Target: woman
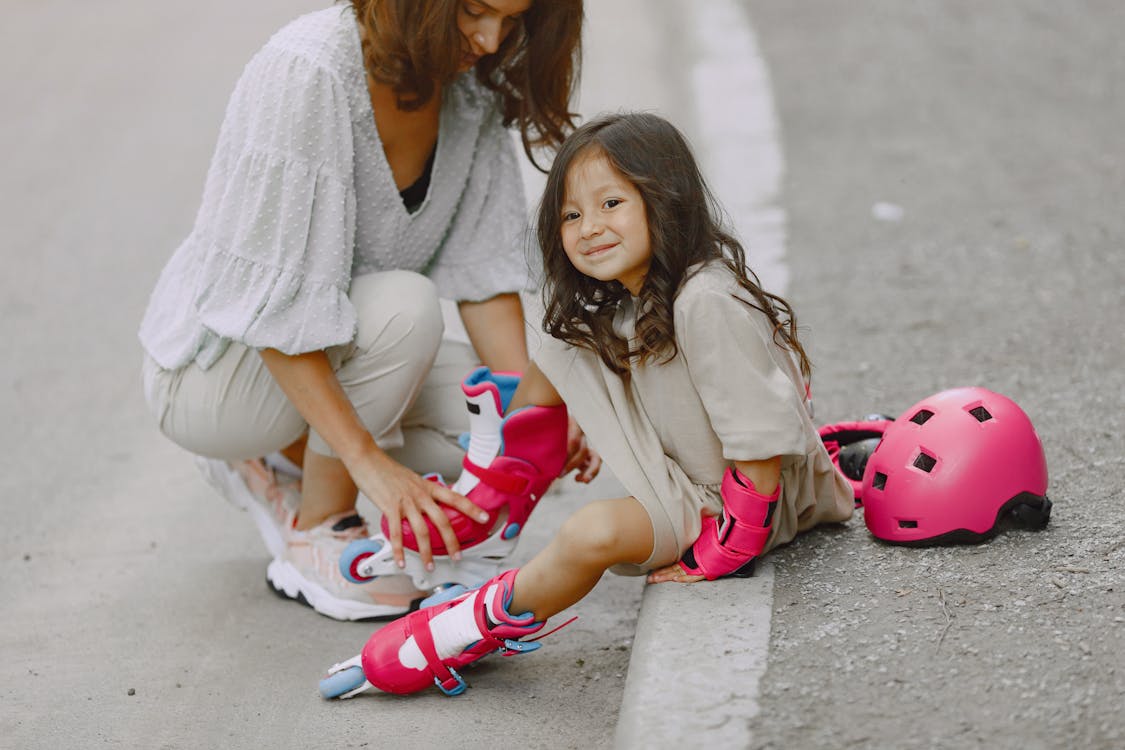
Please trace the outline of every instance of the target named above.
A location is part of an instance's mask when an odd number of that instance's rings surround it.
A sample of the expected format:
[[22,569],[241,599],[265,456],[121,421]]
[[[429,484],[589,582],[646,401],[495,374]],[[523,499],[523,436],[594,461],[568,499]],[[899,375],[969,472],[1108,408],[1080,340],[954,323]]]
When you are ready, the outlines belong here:
[[[365,531],[355,508],[357,490],[371,499],[396,530],[404,517],[418,536],[423,560],[430,558],[425,519],[430,517],[451,551],[458,545],[439,502],[473,515],[480,513],[468,500],[420,477],[417,471],[456,471],[460,456],[454,437],[466,427],[458,382],[479,360],[494,370],[522,370],[527,359],[519,291],[526,283],[523,191],[508,125],[518,125],[525,150],[559,145],[573,118],[568,105],[576,75],[582,15],[582,0],[354,0],[298,19],[278,32],[246,67],[228,106],[195,225],[159,277],[141,327],[146,398],[166,436],[200,457],[205,475],[235,503],[250,510],[274,556],[266,575],[277,591],[338,619],[363,619],[402,613],[417,592],[393,579],[360,586],[346,583],[335,569],[342,546]],[[438,294],[456,300],[475,352],[443,342]],[[299,504],[293,482],[279,482],[256,458],[281,451],[273,463],[301,476]],[[578,450],[572,464],[589,460]]]

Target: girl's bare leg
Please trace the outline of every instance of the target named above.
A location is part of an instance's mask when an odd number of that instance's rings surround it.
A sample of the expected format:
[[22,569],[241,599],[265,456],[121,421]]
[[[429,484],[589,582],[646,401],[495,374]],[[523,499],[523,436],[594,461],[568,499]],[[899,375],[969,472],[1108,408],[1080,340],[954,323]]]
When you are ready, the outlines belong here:
[[654,539],[651,521],[645,508],[633,497],[591,502],[571,516],[546,548],[519,570],[513,588],[513,598],[507,610],[513,613],[532,612],[540,622],[560,612],[582,599],[597,583],[608,568],[618,563],[644,563],[652,554]]

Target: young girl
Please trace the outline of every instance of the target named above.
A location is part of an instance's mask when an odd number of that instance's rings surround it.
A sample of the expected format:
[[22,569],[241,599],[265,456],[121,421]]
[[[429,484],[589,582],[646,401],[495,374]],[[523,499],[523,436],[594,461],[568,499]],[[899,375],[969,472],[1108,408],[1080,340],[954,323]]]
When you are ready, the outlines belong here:
[[648,573],[649,582],[688,582],[749,574],[754,558],[818,523],[845,521],[853,511],[852,488],[832,464],[807,410],[808,360],[797,338],[794,316],[786,301],[763,290],[746,266],[743,248],[716,221],[716,207],[682,135],[668,122],[652,114],[617,114],[586,123],[565,142],[550,172],[537,223],[546,274],[544,330],[550,335],[527,370],[508,410],[564,403],[631,495],[590,503],[572,515],[549,545],[522,569],[508,571],[452,601],[412,613],[375,633],[361,656],[334,668],[334,675],[361,666],[368,682],[385,691],[408,694],[435,683],[448,694],[465,689],[456,669],[492,651],[528,651],[539,645],[519,640],[540,630],[547,619],[585,597],[607,569],[626,574]]

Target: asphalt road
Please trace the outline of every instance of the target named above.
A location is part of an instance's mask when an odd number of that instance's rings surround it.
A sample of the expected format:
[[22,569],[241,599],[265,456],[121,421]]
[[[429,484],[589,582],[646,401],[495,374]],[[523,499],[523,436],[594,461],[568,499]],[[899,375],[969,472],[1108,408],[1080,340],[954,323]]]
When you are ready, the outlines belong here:
[[[746,1],[772,75],[785,145],[791,293],[815,367],[814,388],[820,420],[852,419],[875,410],[897,414],[926,395],[958,385],[981,385],[1010,396],[1031,416],[1046,449],[1054,514],[1046,532],[1014,532],[976,548],[905,549],[876,543],[858,516],[845,527],[814,532],[773,555],[777,573],[769,662],[754,728],[756,748],[1116,748],[1125,745],[1125,536],[1123,409],[1125,402],[1125,260],[1125,145],[1125,7],[1109,2],[830,2],[775,3]],[[880,202],[901,207],[901,221],[876,220],[872,208]]]

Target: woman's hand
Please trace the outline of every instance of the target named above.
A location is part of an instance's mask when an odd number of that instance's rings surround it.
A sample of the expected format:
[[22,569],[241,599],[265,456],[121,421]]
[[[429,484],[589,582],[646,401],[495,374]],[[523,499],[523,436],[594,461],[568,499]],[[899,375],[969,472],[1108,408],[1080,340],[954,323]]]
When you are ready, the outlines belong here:
[[682,583],[692,583],[704,580],[704,576],[698,575],[689,575],[685,573],[678,563],[673,564],[650,572],[646,580],[650,583],[675,582]]
[[417,541],[419,555],[426,570],[433,570],[431,533],[427,518],[437,530],[450,557],[454,560],[460,560],[460,546],[449,520],[441,505],[449,506],[471,518],[484,522],[488,520],[488,514],[463,496],[436,482],[427,480],[384,454],[367,454],[364,460],[349,462],[348,469],[360,490],[377,506],[387,520],[389,537],[395,562],[401,569],[404,565],[402,519],[407,520]]
[[599,474],[602,463],[602,459],[598,453],[588,445],[587,439],[575,420],[571,415],[568,422],[567,449],[567,462],[559,476],[564,476],[572,470],[577,469],[575,481],[582,483],[589,483]]
[[[340,497],[331,498],[327,505],[334,512],[354,505],[356,487],[363,492],[387,518],[393,557],[400,568],[405,565],[401,520],[407,520],[418,542],[420,558],[428,570],[432,570],[432,542],[427,518],[438,531],[451,558],[459,557],[459,545],[449,520],[440,504],[448,505],[470,517],[487,521],[485,513],[466,498],[434,482],[430,482],[392,459],[377,446],[370,433],[360,421],[335,375],[324,352],[290,355],[264,348],[261,355],[270,372],[296,408],[333,449],[339,458],[325,459],[340,462],[351,479],[346,486],[337,482],[323,482],[321,487],[332,487],[342,491]],[[314,478],[307,470],[305,477],[306,492]]]

